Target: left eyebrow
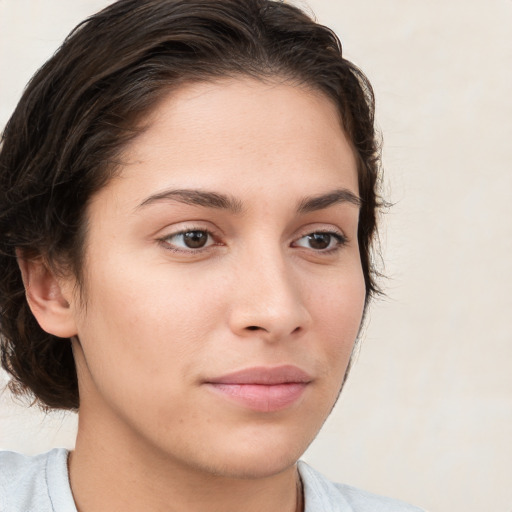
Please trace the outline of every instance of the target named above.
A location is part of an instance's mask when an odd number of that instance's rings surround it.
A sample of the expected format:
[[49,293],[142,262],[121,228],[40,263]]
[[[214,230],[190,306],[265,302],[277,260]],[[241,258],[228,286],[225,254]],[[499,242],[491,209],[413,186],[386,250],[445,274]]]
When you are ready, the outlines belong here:
[[339,189],[320,195],[303,198],[299,203],[297,210],[298,214],[304,214],[324,209],[339,203],[349,203],[361,208],[362,200],[349,189]]

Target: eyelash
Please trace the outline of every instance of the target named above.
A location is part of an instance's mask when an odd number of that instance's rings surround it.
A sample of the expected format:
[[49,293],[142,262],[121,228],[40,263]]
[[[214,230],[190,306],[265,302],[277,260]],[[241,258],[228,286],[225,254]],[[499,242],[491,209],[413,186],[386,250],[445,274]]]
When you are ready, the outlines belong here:
[[[176,253],[187,254],[197,254],[209,250],[212,246],[221,245],[216,240],[216,235],[207,229],[196,227],[190,227],[168,235],[157,240],[163,245],[165,249]],[[213,242],[204,247],[194,248],[178,248],[170,244],[169,240],[179,236],[193,232],[198,232],[206,234]],[[318,254],[331,254],[339,250],[348,243],[347,237],[338,231],[321,230],[317,230],[306,233],[295,240],[294,239],[293,245],[304,238],[313,236],[314,235],[327,235],[333,238],[336,242],[333,248],[316,250],[312,248],[309,249]],[[300,246],[296,246],[306,249],[306,247]]]

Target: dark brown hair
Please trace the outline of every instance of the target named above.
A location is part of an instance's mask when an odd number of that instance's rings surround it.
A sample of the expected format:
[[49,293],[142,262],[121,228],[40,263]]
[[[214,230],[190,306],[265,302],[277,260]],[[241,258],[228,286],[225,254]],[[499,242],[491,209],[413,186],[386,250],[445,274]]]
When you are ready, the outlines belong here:
[[28,308],[15,250],[27,257],[41,257],[56,268],[66,268],[80,279],[86,228],[86,209],[89,199],[117,172],[116,157],[127,142],[136,135],[138,121],[152,109],[164,94],[184,83],[246,74],[261,79],[277,77],[321,91],[334,101],[338,108],[343,126],[356,152],[359,169],[359,192],[362,200],[358,238],[368,300],[377,290],[371,258],[371,247],[376,225],[379,152],[374,127],[374,100],[371,85],[361,71],[343,57],[340,41],[331,30],[318,24],[297,8],[287,3],[264,0],[120,0],[82,23],[74,29],[57,52],[32,78],[2,136],[0,155],[0,328],[2,366],[12,375],[11,386],[16,392],[32,394],[41,405],[51,408],[74,409],[79,407],[77,376],[69,340],[60,339],[43,331]]

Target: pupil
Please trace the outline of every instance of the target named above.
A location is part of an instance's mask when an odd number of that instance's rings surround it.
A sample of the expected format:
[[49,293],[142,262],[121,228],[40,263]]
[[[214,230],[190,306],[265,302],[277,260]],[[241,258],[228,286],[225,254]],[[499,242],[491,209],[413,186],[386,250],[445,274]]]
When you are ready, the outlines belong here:
[[208,235],[203,231],[191,231],[184,234],[184,239],[185,245],[189,248],[201,248],[206,244]]
[[324,249],[328,247],[330,243],[331,239],[331,235],[324,233],[316,233],[309,236],[310,246],[315,249]]

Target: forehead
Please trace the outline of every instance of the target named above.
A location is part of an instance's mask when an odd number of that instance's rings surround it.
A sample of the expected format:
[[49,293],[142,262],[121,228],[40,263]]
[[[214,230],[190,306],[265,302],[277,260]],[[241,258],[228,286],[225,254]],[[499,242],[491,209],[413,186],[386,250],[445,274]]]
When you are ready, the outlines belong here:
[[[323,93],[286,83],[268,82],[247,78],[188,84],[165,96],[151,113],[143,120],[141,133],[126,147],[121,156],[121,183],[137,182],[136,194],[142,202],[143,196],[163,187],[174,187],[228,191],[237,185],[240,193],[255,193],[265,188],[276,190],[314,188],[349,188],[357,195],[357,165],[351,145],[344,133],[337,108]],[[118,195],[127,192],[119,188]]]

